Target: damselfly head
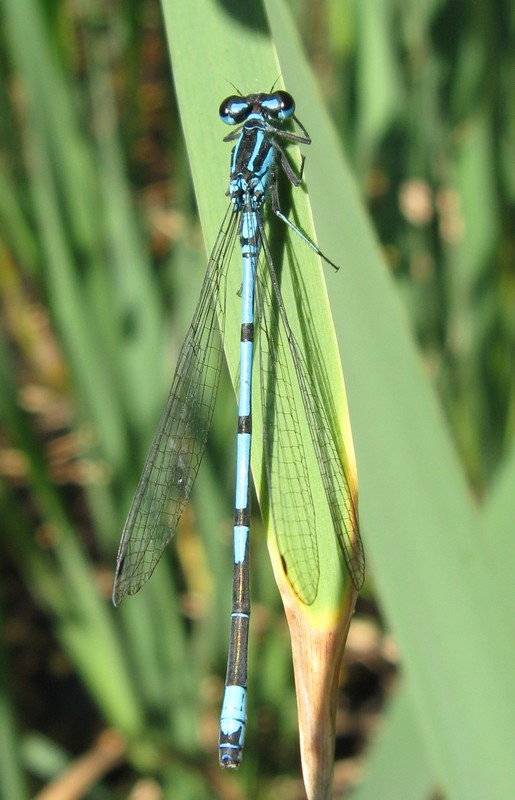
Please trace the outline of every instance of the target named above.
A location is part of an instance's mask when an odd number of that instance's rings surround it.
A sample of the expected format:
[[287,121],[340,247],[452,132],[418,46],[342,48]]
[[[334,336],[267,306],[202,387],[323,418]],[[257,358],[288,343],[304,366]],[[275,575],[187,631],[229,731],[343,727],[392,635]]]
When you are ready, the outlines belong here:
[[227,125],[236,125],[244,123],[251,113],[260,115],[266,119],[281,121],[291,118],[295,111],[295,103],[293,97],[285,91],[279,90],[272,93],[251,94],[245,97],[233,95],[225,99],[220,106],[219,112],[221,120]]

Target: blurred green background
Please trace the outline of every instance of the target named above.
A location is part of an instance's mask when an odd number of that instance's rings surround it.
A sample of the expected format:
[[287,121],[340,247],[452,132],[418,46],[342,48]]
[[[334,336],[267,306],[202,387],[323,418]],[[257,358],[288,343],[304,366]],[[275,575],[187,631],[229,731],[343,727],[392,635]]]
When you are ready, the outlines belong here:
[[[249,732],[243,767],[236,775],[218,771],[216,749],[218,718],[224,678],[230,592],[234,414],[234,395],[227,377],[222,384],[207,455],[174,544],[144,591],[114,612],[109,602],[119,535],[164,399],[207,262],[174,91],[191,99],[190,113],[214,127],[206,152],[222,154],[216,168],[226,174],[229,154],[217,116],[218,104],[243,78],[221,62],[215,76],[194,31],[205,21],[204,38],[223,25],[240,36],[238,59],[252,53],[253,17],[235,3],[131,2],[0,0],[0,642],[0,796],[14,800],[37,796],[51,798],[303,798],[287,628],[271,573],[257,503],[254,528]],[[515,508],[514,389],[515,292],[513,203],[515,195],[513,42],[514,4],[434,0],[279,0],[265,4],[271,30],[257,33],[277,49],[282,76],[314,141],[307,156],[307,183],[321,245],[343,265],[328,281],[354,425],[369,579],[353,621],[342,675],[334,796],[364,798],[515,797],[509,751],[514,731],[512,570]],[[199,107],[189,80],[215,86],[209,107]],[[187,140],[192,166],[208,156],[199,143]],[[199,74],[184,75],[183,48]],[[210,189],[223,208],[225,182]]]

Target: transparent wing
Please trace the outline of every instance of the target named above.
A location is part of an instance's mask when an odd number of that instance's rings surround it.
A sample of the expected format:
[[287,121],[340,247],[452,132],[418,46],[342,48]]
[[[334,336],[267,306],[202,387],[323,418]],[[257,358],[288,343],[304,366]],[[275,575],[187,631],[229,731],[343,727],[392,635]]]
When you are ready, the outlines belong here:
[[210,258],[195,313],[179,355],[178,362],[164,411],[161,418],[123,530],[119,548],[113,590],[113,603],[118,606],[125,594],[135,594],[151,575],[166,546],[175,532],[178,521],[190,495],[205,448],[215,402],[221,368],[226,271],[233,249],[239,219],[229,206]]
[[293,367],[287,340],[287,332],[281,322],[266,263],[256,283],[256,294],[260,363],[260,382],[263,428],[264,459],[273,523],[284,568],[290,582],[299,598],[308,605],[316,599],[319,577],[319,558],[316,537],[315,510],[310,487],[305,449],[295,405],[292,401],[293,392],[291,374]]
[[[304,450],[299,434],[296,411],[287,407],[287,399],[291,394],[291,381],[284,350],[286,341],[298,383],[334,529],[349,573],[356,590],[362,587],[365,574],[364,552],[359,532],[357,510],[333,427],[326,411],[327,402],[323,398],[323,381],[314,379],[288,322],[277,277],[264,231],[261,228],[262,243],[269,269],[271,286],[267,292],[274,297],[266,297],[263,302],[263,313],[266,320],[265,307],[275,307],[275,319],[269,321],[265,327],[271,328],[271,335],[262,336],[262,343],[268,341],[268,361],[277,372],[273,379],[278,400],[274,408],[276,419],[273,448],[274,467],[270,478],[270,466],[266,466],[274,523],[279,515],[272,497],[286,498],[286,511],[281,509],[278,541],[290,581],[299,598],[307,603],[313,602],[318,584],[318,551],[315,533],[315,512],[307,475]],[[272,451],[267,442],[268,434],[265,438],[265,460],[272,464]],[[297,501],[301,508],[295,513],[291,507]],[[281,456],[278,447],[284,447],[288,456]],[[282,324],[277,326],[279,317]]]

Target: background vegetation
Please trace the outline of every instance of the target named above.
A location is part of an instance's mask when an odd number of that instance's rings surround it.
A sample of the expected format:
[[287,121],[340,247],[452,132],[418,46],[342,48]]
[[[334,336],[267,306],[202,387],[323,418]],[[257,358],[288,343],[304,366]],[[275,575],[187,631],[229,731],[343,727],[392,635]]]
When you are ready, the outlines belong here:
[[[216,738],[224,671],[231,560],[230,525],[233,465],[234,399],[228,379],[222,386],[207,456],[174,546],[144,592],[114,611],[109,602],[117,542],[202,278],[205,256],[171,75],[176,85],[206,242],[223,210],[228,153],[216,112],[231,80],[245,91],[266,88],[281,73],[314,140],[307,154],[307,181],[320,243],[343,267],[328,283],[350,403],[361,484],[361,512],[370,575],[347,646],[339,715],[335,795],[376,798],[483,797],[515,797],[509,749],[513,740],[513,490],[515,480],[513,347],[515,326],[513,104],[513,8],[505,2],[467,4],[459,0],[290,2],[307,57],[281,1],[241,14],[238,3],[163,3],[173,65],[157,0],[117,4],[1,0],[0,97],[0,456],[1,594],[0,795],[5,798],[56,797],[302,798],[288,638],[257,515],[254,527],[250,729],[244,764],[237,776],[218,772]],[[400,661],[405,674],[389,691]],[[362,211],[367,206],[380,248]]]

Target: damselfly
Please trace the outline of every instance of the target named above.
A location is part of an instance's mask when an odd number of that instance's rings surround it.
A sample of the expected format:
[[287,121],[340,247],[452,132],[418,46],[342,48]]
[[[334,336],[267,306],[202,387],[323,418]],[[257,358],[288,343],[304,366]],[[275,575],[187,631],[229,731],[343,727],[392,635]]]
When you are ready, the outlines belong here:
[[[342,456],[317,383],[288,322],[277,273],[264,229],[264,208],[268,199],[272,211],[328,263],[332,264],[317,247],[280,209],[277,178],[280,169],[295,188],[303,181],[289,162],[283,147],[289,143],[310,144],[309,135],[295,115],[295,101],[286,91],[228,97],[220,106],[220,117],[225,124],[241,126],[223,140],[233,143],[229,189],[230,203],[209,261],[198,304],[180,354],[170,392],[125,525],[119,548],[113,591],[113,604],[118,605],[126,594],[135,594],[151,575],[174,531],[192,489],[206,444],[221,370],[225,299],[225,277],[237,237],[242,252],[241,325],[234,539],[233,603],[226,685],[220,724],[219,759],[222,767],[237,767],[241,761],[246,721],[247,647],[250,609],[249,570],[251,395],[254,331],[258,334],[261,398],[264,425],[263,450],[273,524],[284,571],[300,601],[310,605],[316,597],[319,575],[315,512],[297,409],[292,401],[291,371],[295,373],[334,528],[348,570],[357,591],[364,581],[364,558],[357,522],[357,510],[345,476]],[[281,126],[292,119],[302,133],[294,133]]]

